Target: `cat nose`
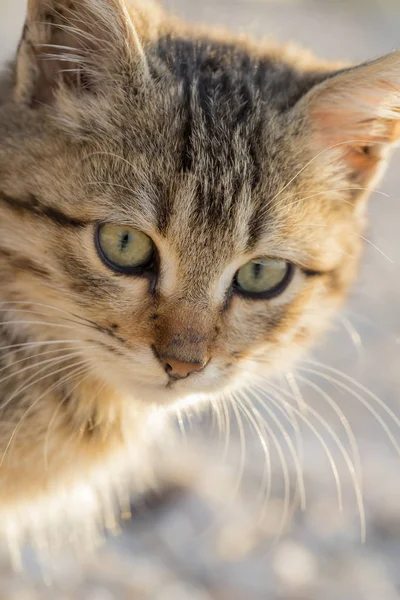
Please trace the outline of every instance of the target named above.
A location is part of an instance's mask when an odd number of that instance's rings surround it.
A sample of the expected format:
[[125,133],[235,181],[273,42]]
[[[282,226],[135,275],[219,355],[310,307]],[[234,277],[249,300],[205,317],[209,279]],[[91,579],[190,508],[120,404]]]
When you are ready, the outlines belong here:
[[201,371],[206,365],[206,361],[186,362],[164,355],[160,355],[159,357],[162,363],[167,374],[173,379],[183,379],[188,377],[192,373]]

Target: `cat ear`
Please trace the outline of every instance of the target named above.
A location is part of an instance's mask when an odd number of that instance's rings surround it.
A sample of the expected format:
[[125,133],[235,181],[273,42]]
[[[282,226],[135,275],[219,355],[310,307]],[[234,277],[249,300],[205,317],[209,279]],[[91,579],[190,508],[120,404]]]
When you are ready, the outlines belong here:
[[101,89],[115,81],[117,66],[133,62],[138,69],[145,69],[146,62],[137,32],[128,11],[124,0],[28,0],[27,17],[17,56],[15,78],[15,100],[31,104],[51,104],[59,93],[67,89],[79,93]]
[[300,102],[303,115],[305,110],[308,131],[307,138],[311,140],[312,152],[322,160],[329,161],[332,169],[344,174],[345,178],[359,186],[370,186],[381,172],[391,149],[400,137],[400,52],[398,51],[377,60],[338,73],[312,89]]

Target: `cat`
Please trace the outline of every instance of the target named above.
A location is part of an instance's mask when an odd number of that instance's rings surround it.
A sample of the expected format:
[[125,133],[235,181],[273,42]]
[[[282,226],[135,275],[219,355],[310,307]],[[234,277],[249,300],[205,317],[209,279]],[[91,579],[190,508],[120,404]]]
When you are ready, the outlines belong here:
[[165,434],[177,407],[212,402],[238,388],[250,389],[259,376],[270,377],[292,366],[326,328],[354,280],[361,251],[368,195],[380,178],[400,134],[400,52],[357,66],[329,63],[314,58],[308,51],[244,38],[182,23],[153,2],[116,0],[29,0],[26,22],[15,60],[0,78],[0,495],[1,530],[7,535],[25,535],[35,523],[61,521],[60,515],[70,511],[72,520],[86,522],[89,506],[96,512],[132,471],[137,482],[152,478],[149,447]]

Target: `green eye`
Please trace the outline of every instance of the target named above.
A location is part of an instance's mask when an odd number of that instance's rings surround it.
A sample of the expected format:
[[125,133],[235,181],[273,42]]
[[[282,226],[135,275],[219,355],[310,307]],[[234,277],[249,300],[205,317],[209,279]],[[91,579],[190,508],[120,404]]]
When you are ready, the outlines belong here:
[[278,295],[283,292],[291,280],[294,269],[293,265],[281,259],[261,258],[251,261],[239,269],[236,274],[234,283],[237,291],[243,295],[251,297],[270,298]]
[[107,266],[117,271],[129,274],[133,274],[151,266],[153,260],[155,247],[151,239],[144,233],[128,226],[106,223],[101,225],[97,228],[96,237],[96,243],[100,256]]

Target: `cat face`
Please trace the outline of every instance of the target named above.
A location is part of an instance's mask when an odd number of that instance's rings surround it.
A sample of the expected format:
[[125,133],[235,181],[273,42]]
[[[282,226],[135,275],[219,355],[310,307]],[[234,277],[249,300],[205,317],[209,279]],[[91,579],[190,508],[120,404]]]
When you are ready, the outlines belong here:
[[140,403],[164,405],[197,395],[211,396],[289,367],[327,325],[353,278],[360,252],[366,195],[377,179],[389,148],[397,138],[400,62],[398,54],[358,68],[334,72],[330,67],[229,39],[209,38],[171,24],[169,30],[157,11],[128,14],[124,3],[99,1],[79,4],[32,2],[9,96],[0,108],[0,294],[5,306],[4,326],[12,339],[53,341],[78,340],[89,375]]

